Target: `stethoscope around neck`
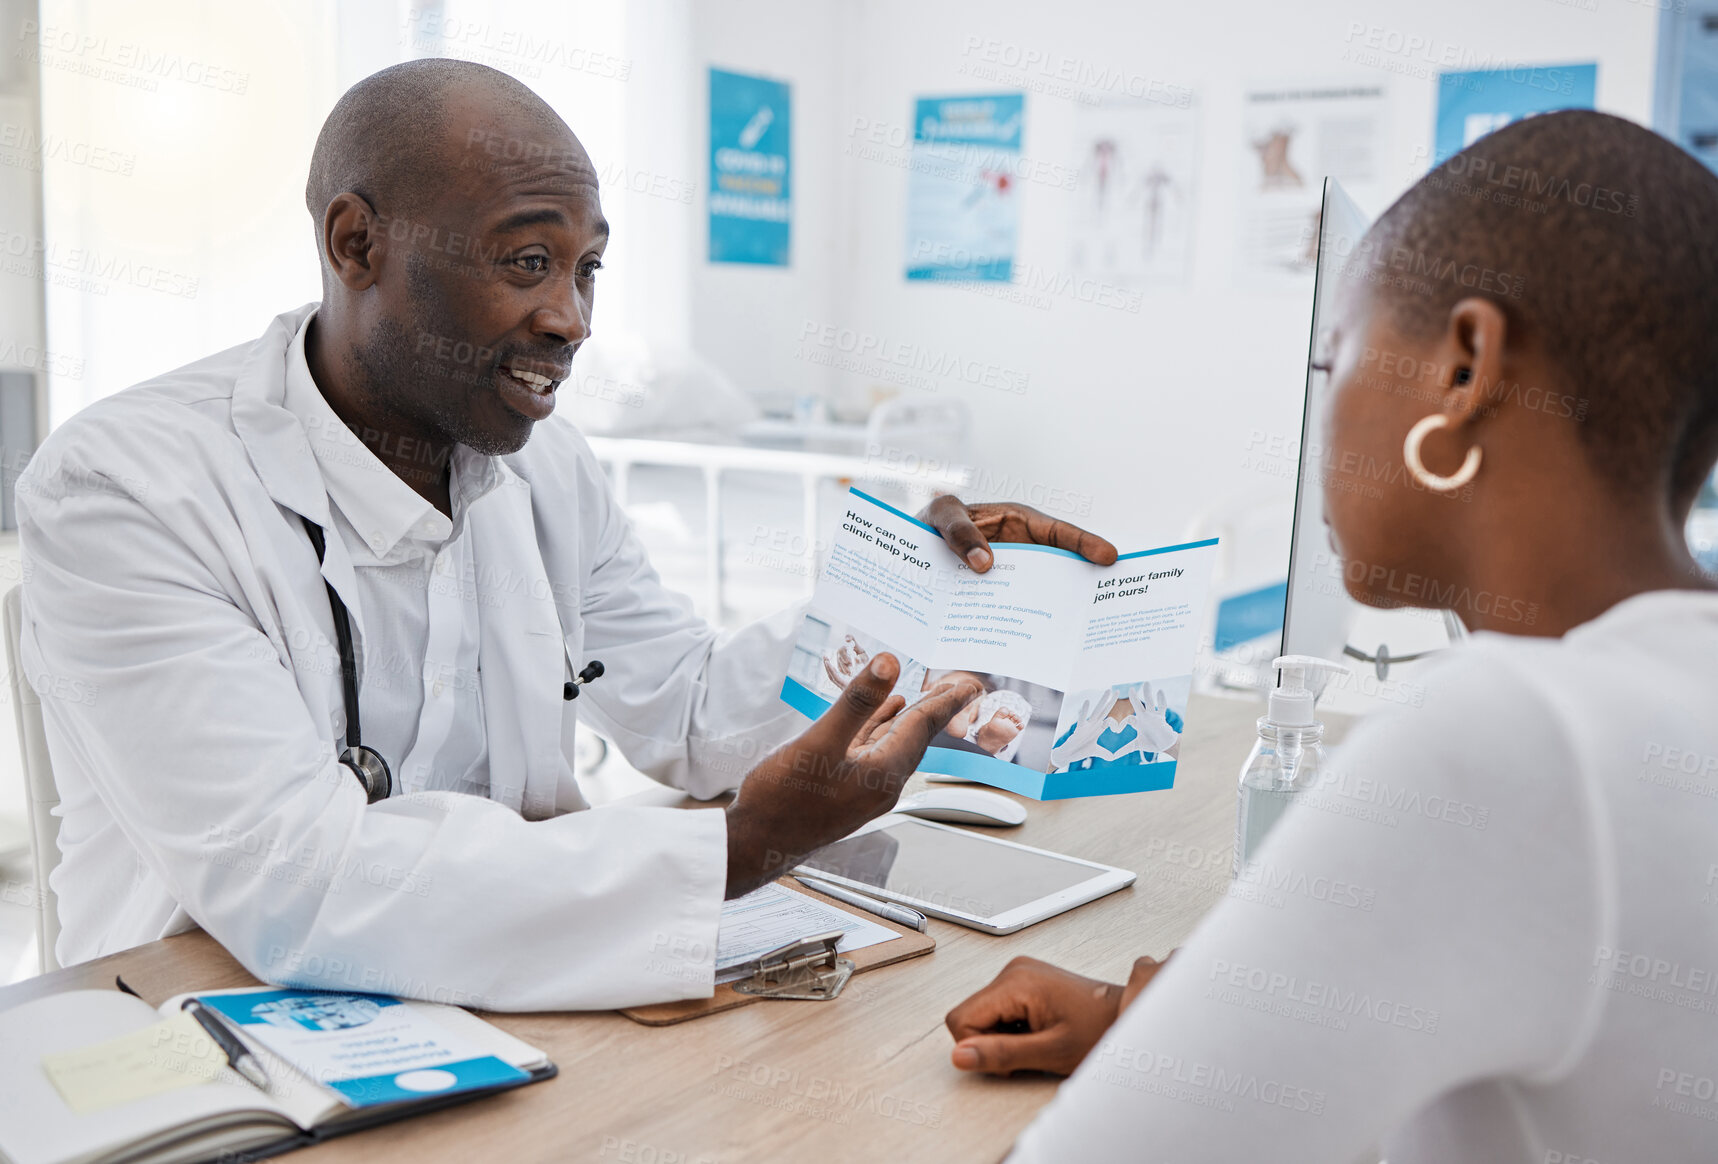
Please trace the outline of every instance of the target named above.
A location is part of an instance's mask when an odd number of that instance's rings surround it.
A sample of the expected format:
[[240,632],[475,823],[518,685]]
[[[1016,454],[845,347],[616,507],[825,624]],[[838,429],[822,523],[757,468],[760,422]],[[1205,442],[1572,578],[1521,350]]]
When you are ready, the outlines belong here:
[[[390,797],[393,786],[391,769],[379,752],[362,744],[358,692],[357,667],[348,608],[332,584],[325,579],[341,663],[343,701],[346,715],[345,741],[347,745],[339,754],[338,761],[352,771],[365,791],[369,803],[373,804]],[[582,686],[602,676],[605,667],[600,660],[591,660],[577,675],[563,684],[563,700],[576,699]],[[326,543],[323,529],[309,518],[301,516],[301,520],[317,553],[319,564],[325,561]]]

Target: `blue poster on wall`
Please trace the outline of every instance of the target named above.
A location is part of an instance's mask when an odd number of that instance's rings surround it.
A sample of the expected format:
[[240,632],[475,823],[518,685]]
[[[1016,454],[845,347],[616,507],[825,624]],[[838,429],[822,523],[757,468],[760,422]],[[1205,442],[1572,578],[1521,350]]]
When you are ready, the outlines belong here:
[[1022,94],[920,99],[916,102],[908,188],[906,276],[909,280],[1011,281],[1017,233],[1020,161],[1024,99]]
[[1434,166],[1483,136],[1525,116],[1567,108],[1593,108],[1595,98],[1597,65],[1591,63],[1553,66],[1516,66],[1503,69],[1440,73],[1434,140]]
[[709,261],[785,266],[789,264],[791,217],[791,90],[787,83],[711,68],[710,77]]

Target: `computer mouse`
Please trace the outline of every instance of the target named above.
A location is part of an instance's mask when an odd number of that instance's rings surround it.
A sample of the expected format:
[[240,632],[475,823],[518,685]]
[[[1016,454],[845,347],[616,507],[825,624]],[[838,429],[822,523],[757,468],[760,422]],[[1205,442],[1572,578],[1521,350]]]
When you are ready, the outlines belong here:
[[959,787],[943,787],[926,790],[903,799],[893,811],[899,813],[947,823],[999,827],[1017,826],[1025,822],[1027,815],[1025,807],[1014,800],[995,792]]

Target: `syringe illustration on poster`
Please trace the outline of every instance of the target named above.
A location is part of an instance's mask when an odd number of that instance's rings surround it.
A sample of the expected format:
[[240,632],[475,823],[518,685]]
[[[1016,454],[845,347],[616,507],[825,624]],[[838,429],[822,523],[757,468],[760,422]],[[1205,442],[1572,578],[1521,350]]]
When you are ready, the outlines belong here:
[[912,704],[950,675],[971,675],[983,689],[933,740],[920,769],[969,778],[1042,800],[1161,789],[1172,787],[1216,539],[1126,553],[1111,567],[1098,567],[1067,551],[1039,545],[995,543],[992,570],[976,574],[950,550],[931,527],[855,489],[850,491],[810,608],[803,617],[781,698],[810,717],[820,715],[873,655],[888,650],[902,665],[895,691]]

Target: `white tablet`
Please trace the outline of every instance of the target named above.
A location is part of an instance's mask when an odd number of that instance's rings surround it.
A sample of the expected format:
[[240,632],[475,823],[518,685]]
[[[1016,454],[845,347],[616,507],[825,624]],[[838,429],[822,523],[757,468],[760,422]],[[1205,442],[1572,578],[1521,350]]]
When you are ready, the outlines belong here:
[[810,854],[797,870],[877,897],[913,906],[923,913],[994,934],[1008,934],[1134,883],[1136,873],[1000,839],[951,826],[890,813],[875,820],[845,838]]

